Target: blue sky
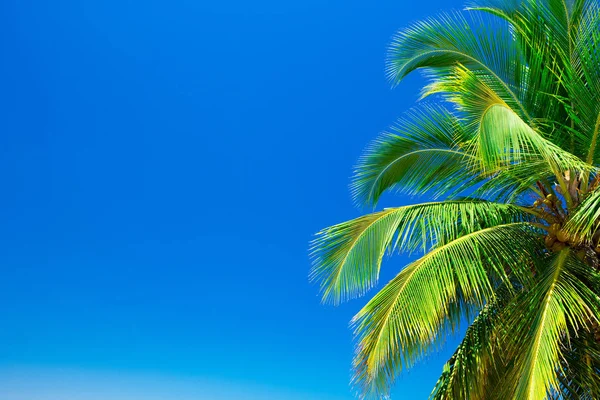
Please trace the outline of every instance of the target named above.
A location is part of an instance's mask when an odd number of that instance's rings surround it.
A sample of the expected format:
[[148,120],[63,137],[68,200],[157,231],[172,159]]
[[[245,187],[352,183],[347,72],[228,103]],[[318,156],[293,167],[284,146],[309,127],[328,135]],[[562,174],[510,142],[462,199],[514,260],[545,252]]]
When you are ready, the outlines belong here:
[[[1,129],[0,278],[0,397],[7,400],[94,399],[282,399],[353,399],[349,385],[352,337],[347,323],[365,300],[334,307],[320,305],[317,287],[308,283],[308,241],[319,228],[361,215],[349,199],[348,184],[352,166],[366,145],[416,101],[422,80],[413,76],[393,91],[384,77],[384,54],[392,33],[413,21],[447,10],[462,8],[462,1],[382,2],[304,0],[296,2],[266,1],[56,1],[7,0],[0,3],[0,75]],[[452,349],[443,349],[398,382],[393,398],[425,399]],[[407,261],[397,257],[385,262],[384,282]],[[415,199],[387,196],[382,205],[407,204]]]

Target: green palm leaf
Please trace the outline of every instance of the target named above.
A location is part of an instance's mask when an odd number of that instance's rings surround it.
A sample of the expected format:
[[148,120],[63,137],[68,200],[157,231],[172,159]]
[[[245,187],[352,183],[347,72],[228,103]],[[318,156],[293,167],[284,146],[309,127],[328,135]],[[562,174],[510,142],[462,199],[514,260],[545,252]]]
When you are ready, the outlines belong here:
[[485,398],[487,392],[497,381],[495,368],[493,364],[494,350],[498,344],[498,328],[500,320],[500,312],[512,297],[509,290],[499,290],[496,298],[482,309],[466,331],[464,338],[451,358],[445,365],[442,374],[430,396],[430,400],[464,400]]
[[518,49],[510,39],[510,33],[505,29],[493,29],[497,25],[483,19],[475,17],[467,19],[461,13],[443,15],[416,24],[397,34],[392,42],[388,53],[387,66],[388,77],[397,84],[408,74],[418,68],[426,68],[431,71],[442,71],[457,64],[462,64],[475,71],[486,74],[505,96],[506,100],[518,105],[522,113],[527,114],[520,101],[514,85],[514,62],[519,59]]
[[433,192],[434,196],[439,196],[449,192],[461,192],[479,181],[477,170],[472,167],[478,164],[476,156],[466,151],[464,147],[468,138],[458,119],[447,110],[438,106],[422,106],[409,112],[392,127],[390,132],[383,135],[372,144],[361,158],[356,168],[351,187],[353,197],[357,203],[376,204],[381,194],[388,190],[396,189],[415,194]]
[[561,367],[560,363],[562,355],[561,343],[567,336],[570,330],[583,327],[595,320],[600,304],[598,297],[579,279],[578,275],[588,273],[588,267],[570,255],[570,249],[566,249],[555,256],[541,276],[536,286],[521,296],[509,310],[507,331],[511,333],[506,339],[507,353],[518,360],[509,381],[517,385],[511,397],[527,400],[532,399],[544,399],[550,393],[561,390],[559,376]]
[[485,82],[484,78],[463,66],[459,65],[428,87],[427,95],[435,93],[447,94],[447,100],[457,105],[459,111],[464,112],[466,127],[477,132],[473,139],[474,150],[484,169],[494,171],[502,167],[525,161],[534,161],[543,160],[547,162],[547,170],[554,175],[559,175],[564,171],[572,169],[579,172],[592,170],[590,166],[546,139],[528,124]]
[[560,394],[563,399],[568,400],[592,400],[600,398],[600,367],[600,345],[596,340],[595,335],[587,329],[580,329],[579,331],[571,332],[569,336],[569,340],[564,342],[561,347],[562,360],[558,378],[560,385]]
[[[463,299],[469,303],[480,305],[494,297],[492,275],[509,284],[509,272],[521,277],[529,265],[534,262],[532,255],[539,251],[539,243],[535,238],[528,222],[517,222],[486,228],[467,234],[436,248],[404,269],[378,293],[355,317],[353,321],[357,335],[358,346],[355,360],[356,380],[365,392],[385,393],[386,389],[402,369],[409,367],[424,354],[443,330],[448,313],[448,305]],[[515,248],[513,240],[519,241],[520,245]]]
[[[579,243],[586,241],[591,242],[595,233],[600,226],[600,190],[596,190],[590,194],[574,212],[572,216],[565,226],[565,230],[573,239]],[[594,244],[597,245],[598,239],[596,239]]]
[[386,252],[395,249],[411,252],[419,247],[428,248],[440,242],[446,242],[466,233],[485,227],[507,222],[524,221],[529,217],[518,208],[508,205],[479,201],[454,201],[452,202],[427,203],[388,209],[330,227],[318,233],[311,246],[311,254],[314,263],[310,279],[320,282],[324,301],[338,303],[347,299],[362,295],[376,284],[382,259]]

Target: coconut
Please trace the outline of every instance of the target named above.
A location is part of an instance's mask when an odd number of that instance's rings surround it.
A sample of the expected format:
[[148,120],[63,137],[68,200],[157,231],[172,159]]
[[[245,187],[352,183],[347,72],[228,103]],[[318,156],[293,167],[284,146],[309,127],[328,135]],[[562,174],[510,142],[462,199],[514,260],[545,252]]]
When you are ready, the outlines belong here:
[[565,243],[569,241],[569,235],[563,230],[559,230],[556,234],[557,239],[561,242],[563,242]]

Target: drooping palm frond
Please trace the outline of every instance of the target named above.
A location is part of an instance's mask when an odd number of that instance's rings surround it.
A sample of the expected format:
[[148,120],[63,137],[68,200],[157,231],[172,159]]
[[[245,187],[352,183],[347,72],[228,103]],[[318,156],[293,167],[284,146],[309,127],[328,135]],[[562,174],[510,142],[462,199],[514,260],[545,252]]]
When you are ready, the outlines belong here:
[[447,100],[457,105],[459,111],[463,113],[466,129],[476,131],[473,141],[474,147],[474,152],[482,164],[483,169],[494,171],[504,167],[509,167],[515,163],[544,160],[548,164],[546,170],[556,176],[561,175],[563,171],[571,169],[580,173],[584,171],[590,171],[592,167],[575,156],[552,143],[537,132],[528,124],[485,82],[484,78],[463,66],[459,65],[445,73],[444,77],[439,79],[428,87],[427,94],[441,93],[446,95]]
[[[598,54],[593,49],[598,45],[597,14],[598,1],[577,0],[573,1],[557,0],[538,1],[534,0],[514,1],[492,0],[482,0],[470,5],[470,9],[484,11],[500,17],[509,23],[516,41],[522,49],[525,65],[520,80],[523,93],[523,102],[528,111],[541,122],[548,125],[547,133],[555,144],[586,160],[590,147],[591,132],[577,124],[596,115],[587,111],[598,102],[593,100],[594,94],[589,95],[589,90],[595,86],[593,75],[597,76]],[[583,71],[593,71],[590,75]]]
[[[569,32],[581,13],[582,1],[556,0],[539,1],[535,0],[480,0],[469,2],[468,9],[488,12],[505,20],[510,23],[514,30],[513,32],[521,44],[530,48],[542,43],[546,46],[553,48],[567,59],[569,47]],[[546,34],[546,41],[541,41],[538,37],[542,33]]]
[[371,145],[360,159],[355,171],[351,188],[352,195],[357,203],[376,204],[381,194],[387,190],[397,189],[414,194],[422,194],[430,192],[437,196],[453,192],[463,191],[478,182],[478,173],[474,168],[478,163],[475,155],[466,151],[465,145],[469,138],[457,118],[447,110],[439,106],[421,106],[410,111],[391,128],[391,132],[384,134]]
[[388,53],[387,66],[388,77],[395,83],[399,83],[406,75],[419,68],[444,72],[446,68],[461,64],[473,71],[477,71],[489,77],[490,85],[494,86],[505,101],[515,105],[519,112],[524,116],[528,115],[517,94],[518,82],[515,82],[515,64],[519,59],[518,49],[511,40],[508,29],[504,29],[495,21],[490,21],[475,15],[467,17],[459,13],[441,15],[416,24],[398,33],[392,42]]
[[596,316],[600,308],[600,298],[577,277],[582,274],[589,274],[589,267],[571,255],[571,250],[567,248],[556,255],[545,271],[541,271],[538,282],[531,290],[524,293],[507,311],[507,331],[511,335],[506,335],[504,344],[507,357],[516,360],[514,368],[509,373],[505,384],[506,396],[525,400],[546,398],[550,393],[560,391],[561,384],[559,378],[562,353],[561,345],[568,337],[569,332],[588,326],[591,321],[596,321]]
[[311,275],[312,280],[320,282],[324,301],[336,303],[364,294],[377,282],[381,262],[385,253],[394,250],[412,252],[419,247],[426,249],[440,242],[446,242],[479,229],[504,223],[525,221],[531,218],[520,209],[509,205],[480,201],[458,201],[427,203],[388,209],[333,226],[318,233],[311,246],[311,255],[314,265]]
[[570,332],[569,339],[562,344],[561,352],[562,356],[558,377],[560,388],[559,392],[562,400],[594,400],[600,398],[600,345],[597,341],[595,335],[587,327],[574,332]]
[[595,164],[600,154],[599,138],[600,132],[600,103],[597,99],[600,88],[600,71],[598,67],[600,63],[600,29],[600,4],[591,1],[583,10],[580,17],[581,22],[574,30],[572,62],[565,84],[569,99],[564,99],[565,107],[576,129],[578,136],[582,136],[581,147],[582,158],[590,164]]
[[511,290],[496,290],[497,297],[482,309],[466,331],[464,338],[451,358],[444,366],[443,371],[430,396],[430,400],[458,400],[483,399],[498,380],[496,368],[493,364],[494,358],[493,354],[498,346],[498,331],[501,311],[511,298]]
[[[575,241],[579,243],[586,241],[591,242],[595,233],[600,227],[600,190],[596,190],[591,193],[588,196],[574,212],[570,219],[565,226],[565,230],[570,237]],[[598,245],[600,238],[596,238],[594,245]]]
[[[572,18],[569,9],[563,0],[552,0],[541,2],[534,0],[527,0],[515,2],[494,0],[484,1],[472,5],[471,9],[480,10],[496,15],[508,22],[516,45],[520,48],[521,66],[518,70],[520,94],[524,105],[532,117],[539,121],[552,124],[561,122],[566,119],[564,107],[555,97],[565,93],[564,81],[570,55],[569,31]],[[545,133],[551,135],[553,143],[572,152],[573,138],[557,133],[554,129]],[[531,23],[533,17],[536,23]]]
[[534,161],[532,160],[525,163],[513,164],[503,168],[488,177],[483,183],[474,189],[473,196],[477,198],[484,198],[492,201],[513,204],[530,201],[532,196],[543,196],[536,184],[537,182],[553,180],[554,176],[549,169],[546,161],[541,159]]
[[[473,188],[481,196],[492,199],[514,199],[524,192],[531,191],[536,181],[554,179],[555,173],[549,166],[559,164],[565,169],[590,169],[587,165],[538,136],[518,119],[511,126],[510,121],[498,126],[491,114],[478,125],[474,123],[469,126],[446,110],[438,106],[422,106],[408,113],[393,126],[390,133],[385,133],[372,144],[361,158],[355,170],[351,190],[354,200],[360,204],[376,204],[382,193],[391,190],[412,194],[431,194],[434,198],[445,195],[451,197]],[[541,148],[547,159],[529,149],[529,147]],[[527,157],[527,164],[516,164],[514,159]],[[491,163],[490,159],[495,159],[495,165],[486,172],[484,166]],[[498,131],[504,136],[504,143],[498,143]],[[520,147],[520,153],[511,148],[514,142]],[[474,146],[475,140],[487,143],[480,146]],[[517,126],[521,130],[514,130],[513,125]],[[481,127],[483,134],[476,132]],[[497,184],[498,179],[502,181],[502,185]]]
[[409,367],[429,349],[443,329],[448,317],[448,305],[456,302],[460,293],[466,302],[480,306],[495,297],[491,276],[495,276],[505,283],[510,284],[509,273],[521,277],[526,276],[540,249],[540,243],[528,222],[516,222],[486,228],[467,234],[434,249],[408,266],[374,296],[372,300],[356,315],[353,321],[358,343],[354,365],[356,370],[355,379],[365,392],[384,393],[402,369]]

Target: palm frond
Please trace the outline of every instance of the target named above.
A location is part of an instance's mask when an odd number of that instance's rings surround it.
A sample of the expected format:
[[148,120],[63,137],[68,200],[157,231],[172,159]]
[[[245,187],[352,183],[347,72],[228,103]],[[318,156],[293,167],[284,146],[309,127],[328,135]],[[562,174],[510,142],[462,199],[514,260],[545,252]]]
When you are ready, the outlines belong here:
[[[481,0],[470,8],[493,14],[508,22],[515,43],[520,49],[520,66],[516,69],[522,102],[534,120],[548,124],[561,123],[567,119],[564,105],[558,98],[566,95],[565,78],[568,74],[572,51],[571,31],[575,29],[581,13],[581,7],[569,4],[562,0],[527,0],[521,1]],[[575,139],[562,130],[552,130],[545,133],[557,146],[570,151],[575,151]]]
[[517,92],[518,84],[515,80],[515,65],[520,59],[519,52],[506,26],[476,15],[465,16],[461,13],[441,15],[416,24],[398,33],[394,38],[388,52],[387,63],[387,75],[394,83],[398,83],[407,75],[416,69],[425,68],[430,71],[443,73],[448,68],[461,64],[472,70],[487,75],[504,100],[513,104],[524,117],[528,115]]
[[376,284],[384,254],[393,250],[412,252],[419,247],[426,249],[434,245],[452,240],[463,234],[469,233],[482,228],[509,222],[527,221],[530,217],[514,206],[480,201],[456,201],[426,203],[389,209],[371,214],[327,228],[318,233],[311,245],[311,256],[313,260],[313,268],[311,272],[311,280],[320,282],[324,302],[338,303],[363,294]]
[[[588,325],[591,321],[595,321],[600,304],[597,296],[578,278],[578,274],[587,274],[590,268],[576,259],[568,248],[556,255],[541,274],[537,284],[521,296],[511,305],[507,314],[507,334],[504,343],[507,356],[516,360],[505,386],[508,397],[526,400],[543,400],[551,393],[560,391],[561,384],[559,378],[563,353],[561,345],[568,337],[569,332]],[[510,383],[516,384],[513,390]]]
[[[586,242],[591,243],[594,235],[599,227],[600,215],[600,190],[597,189],[588,195],[574,212],[573,214],[565,226],[565,230],[571,239],[576,242],[581,243]],[[599,243],[593,243],[596,245]]]
[[562,399],[567,400],[594,400],[600,398],[600,344],[596,340],[594,333],[589,330],[589,326],[569,334],[569,340],[563,343],[561,351],[562,356],[558,379],[560,383],[560,394]]
[[498,328],[501,311],[512,296],[510,290],[496,290],[496,297],[482,309],[466,331],[464,338],[451,358],[444,366],[443,371],[430,396],[430,400],[457,400],[484,399],[490,387],[494,384],[497,366],[493,365],[494,359],[493,353],[497,351],[498,341]]
[[574,33],[572,62],[569,66],[569,73],[566,77],[565,84],[569,99],[564,100],[566,110],[573,121],[579,136],[583,137],[580,151],[588,164],[595,164],[597,159],[600,155],[599,137],[600,133],[600,70],[598,66],[600,62],[600,31],[598,27],[600,23],[600,5],[597,1],[587,4],[580,17],[581,21]]
[[[470,3],[467,9],[483,11],[498,16],[510,23],[522,44],[532,46],[538,43],[544,43],[548,46],[552,46],[559,54],[564,55],[564,59],[568,59],[569,43],[569,33],[574,22],[581,13],[580,3],[576,7],[573,1],[565,0],[547,0],[543,1],[531,0],[508,0],[478,0]],[[545,41],[540,41],[539,37],[543,34],[547,37]]]
[[537,182],[552,181],[554,177],[553,173],[549,171],[547,162],[541,159],[537,160],[531,160],[525,163],[512,164],[501,169],[497,172],[487,177],[485,181],[474,190],[473,197],[488,199],[492,201],[513,204],[530,201],[532,196],[541,196],[541,194],[536,186]]
[[432,192],[435,197],[452,192],[461,192],[479,181],[477,171],[471,167],[477,165],[476,157],[465,150],[465,143],[468,139],[457,118],[447,110],[439,106],[424,105],[410,111],[393,126],[389,132],[384,134],[371,145],[360,159],[355,171],[351,187],[352,196],[357,203],[376,204],[381,194],[388,190],[396,189],[413,194],[421,194]]
[[516,222],[478,230],[460,237],[434,249],[418,260],[407,266],[378,293],[373,298],[353,319],[358,342],[354,364],[355,370],[355,381],[364,393],[384,394],[400,371],[409,367],[427,352],[444,331],[448,316],[448,305],[456,303],[460,296],[468,303],[482,306],[485,302],[494,298],[493,276],[510,285],[508,274],[526,275],[535,261],[535,256],[540,250],[540,242],[531,226],[526,222]]
[[447,100],[457,105],[459,111],[464,114],[465,129],[477,131],[473,138],[473,152],[482,163],[481,168],[491,172],[504,168],[511,168],[515,163],[545,161],[547,165],[545,171],[554,175],[560,184],[564,171],[574,170],[578,173],[590,173],[593,167],[551,142],[520,118],[518,114],[486,83],[485,78],[460,65],[429,86],[428,93],[443,93]]

